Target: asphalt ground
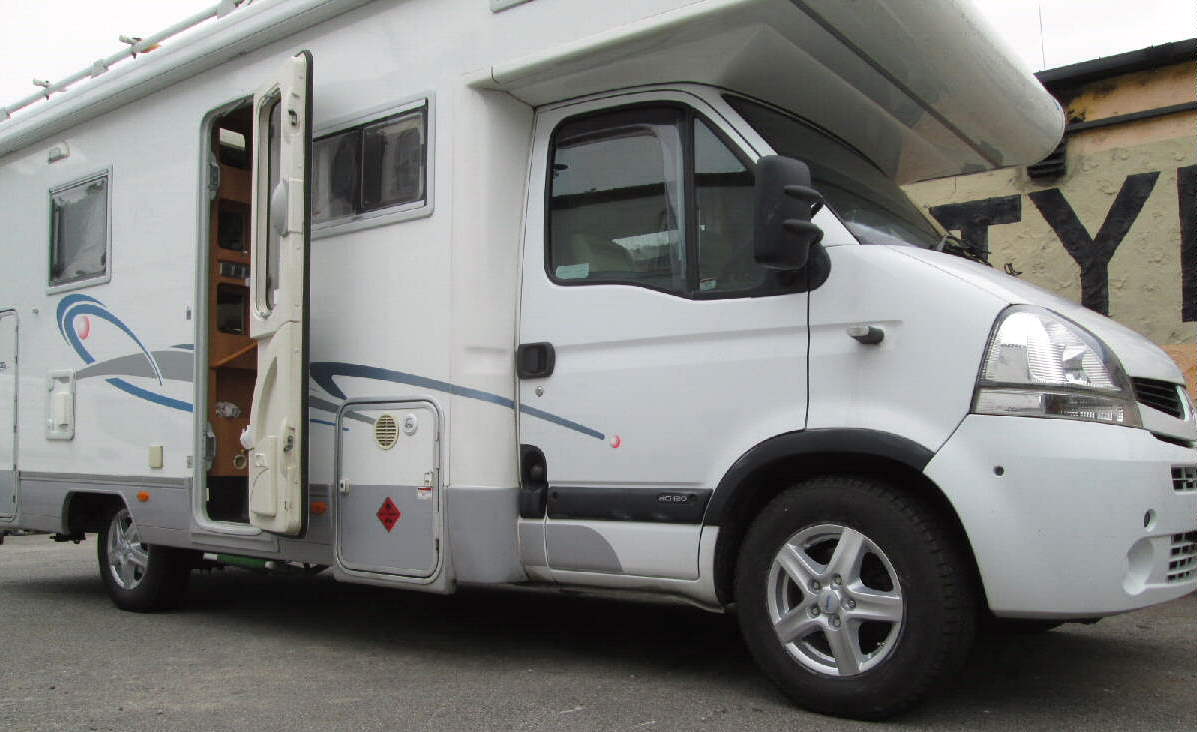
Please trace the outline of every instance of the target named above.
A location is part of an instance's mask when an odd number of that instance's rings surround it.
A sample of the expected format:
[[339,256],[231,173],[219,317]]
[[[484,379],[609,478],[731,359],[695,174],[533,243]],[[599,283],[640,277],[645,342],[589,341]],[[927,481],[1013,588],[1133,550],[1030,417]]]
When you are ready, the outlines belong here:
[[914,711],[883,725],[852,722],[809,714],[790,705],[757,671],[741,642],[732,619],[688,608],[497,591],[470,591],[448,597],[340,584],[323,575],[314,578],[263,576],[237,570],[194,575],[185,610],[151,615],[120,612],[110,604],[97,575],[94,537],[80,545],[55,544],[45,536],[9,537],[0,549],[0,728],[19,730],[453,730],[486,729],[551,730],[826,730],[1059,730],[1192,730],[1197,728],[1197,595],[1090,626],[1070,625],[1046,634],[982,639],[961,678]]

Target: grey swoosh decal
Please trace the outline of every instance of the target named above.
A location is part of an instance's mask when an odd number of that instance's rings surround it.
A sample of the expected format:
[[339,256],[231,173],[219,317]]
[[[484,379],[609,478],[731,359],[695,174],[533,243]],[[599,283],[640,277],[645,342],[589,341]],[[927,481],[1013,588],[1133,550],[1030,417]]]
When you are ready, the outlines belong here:
[[[94,363],[76,371],[75,380],[104,376],[115,376],[158,378],[143,354],[138,353]],[[180,381],[190,382],[194,381],[194,354],[175,350],[161,350],[152,353],[159,366],[163,378]]]

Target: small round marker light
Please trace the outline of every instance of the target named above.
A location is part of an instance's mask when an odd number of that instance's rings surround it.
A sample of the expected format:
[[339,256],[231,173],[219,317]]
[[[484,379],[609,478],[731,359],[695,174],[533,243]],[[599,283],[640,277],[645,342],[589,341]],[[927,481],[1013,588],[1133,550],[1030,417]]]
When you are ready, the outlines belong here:
[[143,502],[148,502],[151,496],[149,492],[145,491],[141,491],[136,494],[138,501]]

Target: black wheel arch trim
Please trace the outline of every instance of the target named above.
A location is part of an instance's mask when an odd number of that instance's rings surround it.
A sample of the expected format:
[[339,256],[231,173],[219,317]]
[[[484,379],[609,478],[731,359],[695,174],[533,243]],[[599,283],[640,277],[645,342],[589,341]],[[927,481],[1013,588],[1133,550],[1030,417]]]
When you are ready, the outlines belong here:
[[721,479],[708,505],[702,525],[718,527],[722,524],[740,486],[756,471],[779,460],[807,455],[856,455],[885,458],[901,463],[921,472],[934,455],[933,451],[909,439],[892,433],[864,428],[828,428],[803,430],[778,435],[756,445],[738,459]]

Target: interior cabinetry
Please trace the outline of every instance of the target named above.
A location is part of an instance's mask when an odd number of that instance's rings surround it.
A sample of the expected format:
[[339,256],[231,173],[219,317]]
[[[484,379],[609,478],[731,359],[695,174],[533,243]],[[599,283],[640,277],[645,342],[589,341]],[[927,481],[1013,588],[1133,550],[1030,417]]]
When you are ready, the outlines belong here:
[[208,514],[214,520],[247,522],[247,458],[238,438],[249,422],[256,371],[256,344],[249,334],[249,306],[251,179],[249,142],[251,138],[249,110],[246,106],[218,119],[213,130],[214,165],[219,166],[219,185],[211,204],[208,274],[208,398],[207,402]]

